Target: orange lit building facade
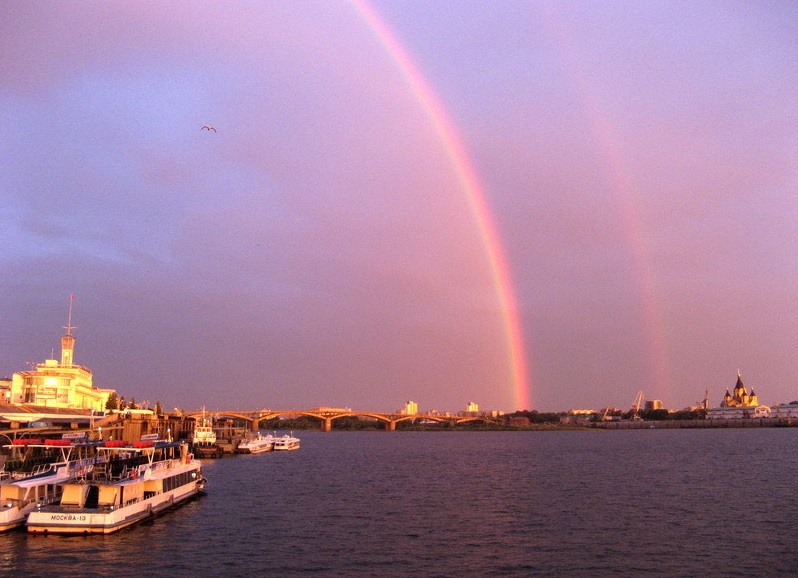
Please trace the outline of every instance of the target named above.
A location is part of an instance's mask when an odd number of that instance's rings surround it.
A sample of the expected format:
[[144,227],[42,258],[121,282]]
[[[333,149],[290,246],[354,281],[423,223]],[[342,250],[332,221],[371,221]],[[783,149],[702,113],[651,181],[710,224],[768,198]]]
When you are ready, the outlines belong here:
[[73,358],[75,339],[68,328],[67,334],[61,338],[61,360],[49,359],[36,365],[34,370],[17,372],[13,374],[6,401],[12,404],[57,408],[62,408],[104,411],[109,397],[115,390],[109,389],[100,389],[93,386],[92,372],[86,367],[74,364]]

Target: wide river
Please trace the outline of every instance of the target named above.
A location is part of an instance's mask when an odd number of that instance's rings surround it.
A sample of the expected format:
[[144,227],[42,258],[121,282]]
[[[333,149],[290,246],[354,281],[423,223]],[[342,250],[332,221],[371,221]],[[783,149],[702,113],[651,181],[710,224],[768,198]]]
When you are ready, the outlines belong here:
[[474,576],[587,577],[620,576],[705,577],[798,576],[798,428],[511,432],[297,432],[303,442],[300,451],[234,456],[204,462],[208,494],[116,535],[84,537],[27,536],[22,530],[0,535],[0,576],[196,577],[393,576],[452,577]]

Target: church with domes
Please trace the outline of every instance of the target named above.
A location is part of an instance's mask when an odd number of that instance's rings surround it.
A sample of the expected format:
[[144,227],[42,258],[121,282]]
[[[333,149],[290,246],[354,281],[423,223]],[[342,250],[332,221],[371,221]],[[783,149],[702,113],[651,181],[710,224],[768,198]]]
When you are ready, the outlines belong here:
[[758,397],[752,387],[749,393],[742,380],[740,372],[738,370],[736,385],[731,393],[728,388],[719,407],[707,409],[707,419],[729,419],[752,418],[764,418],[771,417],[771,408],[759,404]]
[[722,407],[755,407],[759,405],[758,398],[752,387],[750,394],[748,394],[745,386],[741,378],[740,372],[738,370],[737,381],[732,395],[727,388],[726,393],[720,405]]

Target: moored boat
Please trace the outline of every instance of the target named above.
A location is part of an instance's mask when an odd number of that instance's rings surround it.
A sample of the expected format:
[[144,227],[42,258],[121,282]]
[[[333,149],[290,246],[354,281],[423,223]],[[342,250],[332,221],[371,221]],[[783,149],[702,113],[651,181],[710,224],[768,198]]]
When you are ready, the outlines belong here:
[[276,451],[281,451],[296,450],[300,448],[300,439],[294,436],[292,431],[291,435],[285,433],[283,436],[275,438],[273,448]]
[[73,480],[63,484],[63,490],[58,504],[42,506],[29,514],[26,524],[28,533],[88,534],[109,534],[131,525],[196,495],[204,489],[205,480],[202,475],[201,463],[189,455],[187,443],[143,441],[132,444],[115,443],[99,449],[110,454],[102,471],[97,466],[91,477],[84,480]]
[[[31,512],[38,507],[58,502],[63,492],[63,484],[73,480],[81,479],[91,474],[99,456],[91,450],[97,445],[89,442],[74,444],[67,439],[65,444],[59,440],[43,440],[43,443],[35,445],[48,450],[58,446],[62,460],[48,464],[40,464],[34,473],[15,472],[0,483],[0,533],[23,525]],[[77,456],[85,456],[75,459],[71,459]]]
[[192,439],[192,452],[195,457],[213,459],[223,457],[223,450],[217,443],[217,437],[212,425],[212,421],[206,417],[204,411],[201,419],[196,422]]
[[63,483],[67,482],[75,477],[75,473],[69,469],[69,465],[63,465],[53,470],[0,484],[0,532],[4,532],[23,525],[29,514],[38,506],[49,504],[59,501],[63,491]]
[[273,449],[275,439],[271,434],[263,435],[258,431],[255,437],[246,438],[237,446],[236,451],[237,453],[248,454],[253,454],[262,453]]

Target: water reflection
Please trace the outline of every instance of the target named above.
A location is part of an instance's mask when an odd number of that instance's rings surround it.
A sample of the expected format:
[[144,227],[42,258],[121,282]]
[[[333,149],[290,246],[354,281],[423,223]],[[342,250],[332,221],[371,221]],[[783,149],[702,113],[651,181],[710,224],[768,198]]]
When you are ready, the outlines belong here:
[[794,450],[798,428],[791,429],[592,432],[393,432],[305,432],[301,451],[230,457],[205,463],[209,495],[114,535],[83,537],[33,536],[14,532],[1,537],[0,575],[61,575],[67,568],[88,576],[160,576],[199,575],[364,576],[384,575],[607,576],[722,576],[743,575],[756,560],[758,576],[794,575],[798,568],[797,547],[790,520],[798,502],[793,486],[798,460]]

